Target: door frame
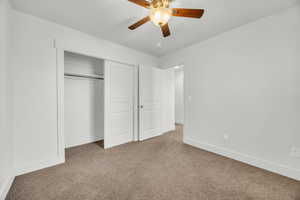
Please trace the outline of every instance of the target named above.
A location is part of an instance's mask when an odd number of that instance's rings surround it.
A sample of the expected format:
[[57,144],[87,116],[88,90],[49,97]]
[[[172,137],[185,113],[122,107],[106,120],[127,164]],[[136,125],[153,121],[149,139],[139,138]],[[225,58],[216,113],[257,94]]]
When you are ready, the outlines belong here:
[[[54,40],[54,47],[56,50],[56,77],[57,99],[57,155],[61,161],[61,162],[65,162],[65,143],[64,120],[64,81],[64,60],[65,62],[64,56],[65,52],[68,52],[91,57],[104,60],[105,61],[110,61],[134,67],[134,105],[133,114],[134,118],[133,123],[134,130],[133,135],[133,141],[138,141],[138,130],[139,132],[138,125],[139,121],[138,120],[138,81],[138,65],[126,63],[114,60],[104,58],[99,55],[96,55],[88,52],[83,49],[79,49],[65,48],[59,45]],[[104,107],[104,121],[106,114],[106,110]],[[104,128],[105,131],[105,125]],[[105,78],[105,73],[104,76]]]
[[[178,66],[183,68],[183,124],[179,124],[179,125],[183,125],[183,141],[185,141],[186,135],[186,131],[187,133],[185,124],[187,123],[188,119],[186,112],[187,104],[188,100],[185,98],[188,96],[186,91],[186,81],[188,80],[186,76],[187,76],[185,72],[186,66],[184,62],[180,62],[180,63],[176,65],[172,65],[174,66],[169,68],[176,68],[174,67]],[[177,80],[176,79],[176,74],[175,77],[175,84]],[[175,89],[175,94],[176,96],[176,87]],[[175,101],[175,107],[176,105],[176,99]],[[175,114],[176,112],[176,106],[175,109]],[[176,121],[176,116],[175,118],[175,123]],[[173,97],[175,98],[177,97]]]

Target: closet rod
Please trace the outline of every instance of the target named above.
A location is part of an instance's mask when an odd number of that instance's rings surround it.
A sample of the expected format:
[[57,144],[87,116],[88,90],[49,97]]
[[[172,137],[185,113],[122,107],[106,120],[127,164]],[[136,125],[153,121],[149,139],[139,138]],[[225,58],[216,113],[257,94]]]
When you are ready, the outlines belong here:
[[93,79],[97,79],[104,80],[104,78],[99,75],[89,75],[79,74],[69,73],[65,73],[64,76],[67,77],[71,77],[69,78],[73,77],[86,78]]

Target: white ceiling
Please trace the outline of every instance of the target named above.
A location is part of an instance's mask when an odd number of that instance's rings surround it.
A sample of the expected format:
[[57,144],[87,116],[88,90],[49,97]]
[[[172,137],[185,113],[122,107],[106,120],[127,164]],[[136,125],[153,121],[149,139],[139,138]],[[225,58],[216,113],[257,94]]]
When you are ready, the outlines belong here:
[[221,33],[284,9],[289,7],[300,0],[175,0],[172,7],[197,8],[203,8],[207,11],[202,19],[195,19],[179,18],[175,17],[170,20],[171,37],[163,38],[160,29],[151,23],[146,24],[134,31],[130,31],[127,27],[143,17],[147,15],[148,11],[144,8],[135,5],[125,0],[11,0],[15,9],[68,26],[101,38],[114,42],[157,56],[161,56],[178,49],[207,39]]

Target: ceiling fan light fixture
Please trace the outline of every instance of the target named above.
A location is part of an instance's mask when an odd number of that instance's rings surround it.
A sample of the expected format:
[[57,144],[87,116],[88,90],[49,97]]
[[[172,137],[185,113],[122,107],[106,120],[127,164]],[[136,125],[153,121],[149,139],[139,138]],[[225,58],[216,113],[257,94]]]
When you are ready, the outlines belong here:
[[170,20],[172,16],[177,17],[199,18],[201,18],[202,17],[204,13],[204,9],[198,9],[176,8],[172,8],[170,4],[175,0],[127,0],[135,4],[143,7],[150,10],[149,15],[128,27],[130,30],[134,30],[139,27],[148,22],[151,21],[162,30],[163,37],[169,37],[171,34],[168,21]]
[[172,10],[169,8],[160,7],[158,8],[151,8],[150,11],[150,15],[149,15],[151,20],[155,25],[160,27],[166,24],[167,24],[170,19],[172,15]]

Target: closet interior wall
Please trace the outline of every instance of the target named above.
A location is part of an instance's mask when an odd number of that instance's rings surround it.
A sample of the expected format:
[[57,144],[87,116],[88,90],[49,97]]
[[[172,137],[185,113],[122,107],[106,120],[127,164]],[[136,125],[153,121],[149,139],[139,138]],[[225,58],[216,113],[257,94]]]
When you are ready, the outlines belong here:
[[64,82],[64,117],[65,147],[67,148],[94,142],[104,139],[104,65],[104,60],[90,57],[68,52],[65,52],[64,57],[64,71],[65,75]]

